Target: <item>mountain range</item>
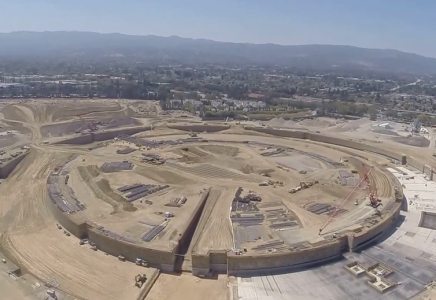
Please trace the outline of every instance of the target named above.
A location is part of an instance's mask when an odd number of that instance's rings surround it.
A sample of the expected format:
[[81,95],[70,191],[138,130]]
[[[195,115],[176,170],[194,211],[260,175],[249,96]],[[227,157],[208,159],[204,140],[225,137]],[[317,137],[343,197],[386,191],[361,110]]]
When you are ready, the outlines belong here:
[[61,59],[115,59],[142,62],[181,63],[205,63],[259,65],[276,65],[317,70],[344,69],[430,74],[436,73],[436,59],[390,49],[371,49],[340,45],[309,45],[289,46],[273,44],[255,44],[220,42],[203,39],[196,39],[176,37],[138,36],[119,34],[104,34],[89,32],[60,32],[24,32],[0,33],[0,60],[13,59],[33,59],[38,58]]

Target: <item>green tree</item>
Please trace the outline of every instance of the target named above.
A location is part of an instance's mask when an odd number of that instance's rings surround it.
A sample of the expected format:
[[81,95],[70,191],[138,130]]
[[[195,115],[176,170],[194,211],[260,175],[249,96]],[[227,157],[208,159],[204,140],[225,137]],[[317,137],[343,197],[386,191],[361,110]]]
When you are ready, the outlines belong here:
[[377,115],[378,111],[376,107],[375,106],[371,106],[370,108],[369,106],[368,112],[370,120],[375,121],[377,120]]
[[385,113],[387,117],[394,118],[396,118],[398,116],[398,112],[397,111],[392,109],[393,108],[389,108],[386,112],[387,113]]

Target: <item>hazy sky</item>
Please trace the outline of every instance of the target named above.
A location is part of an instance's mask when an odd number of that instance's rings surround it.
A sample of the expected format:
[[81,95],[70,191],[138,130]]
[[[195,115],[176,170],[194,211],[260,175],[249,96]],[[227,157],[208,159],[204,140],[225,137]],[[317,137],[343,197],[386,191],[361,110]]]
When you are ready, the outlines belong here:
[[165,36],[176,35],[184,37],[204,38],[222,41],[289,44],[342,44],[373,48],[391,48],[436,57],[436,0],[257,0],[98,0],[0,0],[0,31],[5,32],[25,30],[32,31],[55,31],[59,30],[80,31],[90,31],[106,33],[116,32],[129,34],[146,35],[150,34]]

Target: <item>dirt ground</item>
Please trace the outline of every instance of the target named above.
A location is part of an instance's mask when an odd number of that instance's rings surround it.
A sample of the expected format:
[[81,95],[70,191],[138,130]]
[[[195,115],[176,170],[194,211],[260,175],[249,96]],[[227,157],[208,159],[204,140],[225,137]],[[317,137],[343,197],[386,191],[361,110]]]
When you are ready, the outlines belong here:
[[[341,186],[338,182],[338,171],[357,169],[352,163],[337,165],[342,158],[351,156],[362,157],[369,164],[376,166],[370,178],[385,202],[392,198],[392,183],[379,164],[389,161],[376,155],[313,142],[279,138],[256,133],[251,135],[235,124],[224,133],[198,134],[210,140],[226,140],[226,142],[193,143],[188,146],[177,145],[150,150],[140,149],[124,156],[116,153],[120,146],[137,146],[113,142],[89,151],[90,146],[50,145],[54,139],[44,130],[49,126],[75,122],[79,113],[87,120],[108,118],[135,117],[139,124],[160,123],[162,127],[141,135],[158,140],[186,138],[188,133],[164,127],[165,120],[183,118],[179,116],[161,115],[153,105],[135,104],[126,100],[113,101],[107,100],[82,102],[73,100],[69,103],[55,100],[10,103],[1,110],[6,125],[26,134],[16,136],[20,142],[26,139],[31,146],[30,153],[19,166],[0,186],[0,250],[23,268],[24,273],[31,273],[41,280],[57,279],[60,289],[80,299],[136,299],[139,291],[133,287],[133,278],[140,271],[151,275],[151,270],[137,267],[131,263],[121,263],[115,258],[79,245],[76,237],[68,237],[56,228],[56,222],[47,203],[46,179],[52,170],[74,152],[81,155],[68,166],[70,174],[69,184],[86,205],[83,217],[118,233],[130,235],[138,239],[149,228],[139,222],[159,223],[165,219],[160,213],[167,211],[175,214],[165,230],[150,245],[165,247],[178,238],[190,220],[201,196],[200,191],[212,187],[209,215],[195,245],[198,251],[229,249],[234,246],[229,214],[235,190],[239,187],[260,195],[263,203],[277,202],[295,215],[299,223],[299,228],[278,233],[265,227],[269,237],[293,241],[295,231],[303,238],[317,236],[318,228],[327,221],[328,216],[311,213],[306,208],[307,203],[316,202],[337,206],[341,203],[348,211],[332,221],[329,230],[347,227],[368,216],[365,201],[367,190],[359,189],[347,202],[343,203],[353,188]],[[227,299],[226,276],[220,276],[216,279],[199,279],[186,274],[178,275],[162,274],[146,299]],[[357,131],[364,142],[374,143],[378,140],[370,130],[371,123],[367,120],[347,121],[323,119],[292,123],[282,120],[273,121],[289,127],[307,128],[346,138],[354,138]],[[135,183],[170,185],[166,190],[146,197],[153,205],[137,201],[130,205],[136,209],[127,209],[118,187]],[[377,146],[403,152],[425,162],[430,159],[433,150],[402,145],[390,140],[379,140]],[[136,165],[133,170],[114,173],[102,173],[97,170],[103,162],[130,161]],[[141,163],[142,152],[158,154],[168,159],[164,165],[158,166]],[[297,187],[300,182],[319,180],[318,184],[294,194],[288,193],[289,189]],[[281,147],[294,149],[287,154],[266,157],[260,154]],[[164,205],[180,195],[186,196],[188,200],[182,207],[169,207]],[[259,186],[259,183],[269,179],[283,182],[283,186]],[[269,149],[265,145],[232,143],[247,140],[276,145]],[[354,206],[354,199],[363,199],[358,206]],[[309,168],[311,172],[300,172],[303,167]],[[282,168],[277,168],[281,160],[285,160]],[[153,113],[153,118],[139,116]],[[195,118],[188,117],[187,122],[195,122]],[[324,158],[316,157],[312,154],[321,154]],[[435,143],[432,136],[429,143]]]
[[227,276],[221,275],[214,279],[203,279],[184,273],[180,275],[161,274],[150,292],[147,296],[147,300],[177,300],[181,299],[198,300],[210,299],[219,300],[227,300]]

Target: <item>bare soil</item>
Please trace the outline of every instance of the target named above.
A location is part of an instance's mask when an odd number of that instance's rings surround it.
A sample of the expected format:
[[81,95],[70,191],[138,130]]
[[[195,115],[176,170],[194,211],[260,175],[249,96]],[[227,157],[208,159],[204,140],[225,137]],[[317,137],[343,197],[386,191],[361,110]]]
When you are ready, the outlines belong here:
[[392,140],[398,143],[399,143],[410,146],[419,147],[427,147],[430,145],[430,141],[427,138],[423,137],[394,137],[396,138],[392,138]]

